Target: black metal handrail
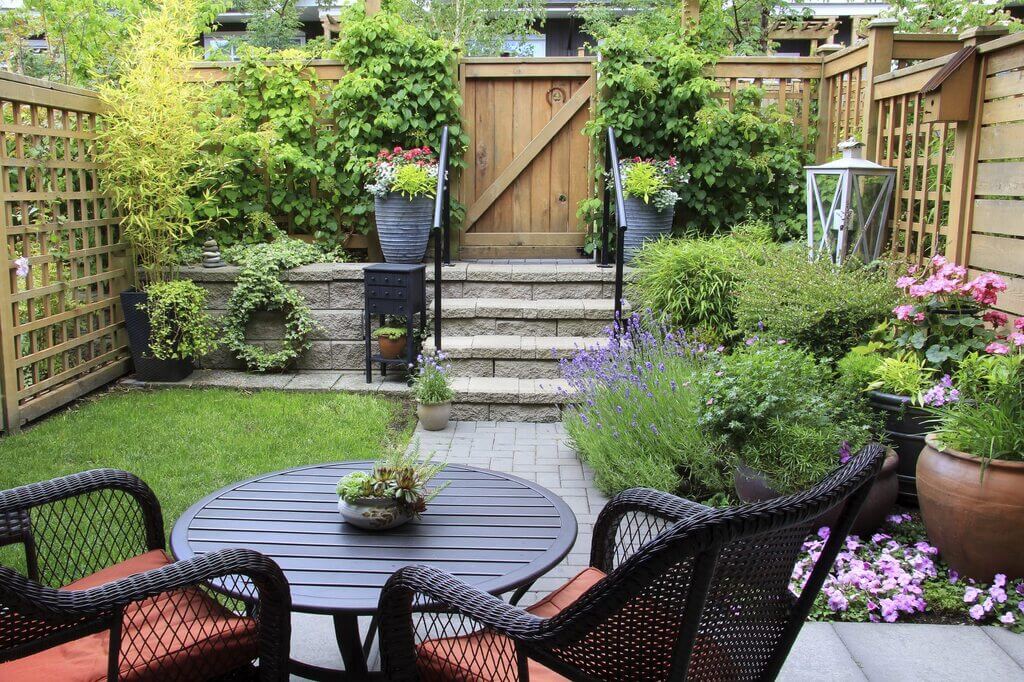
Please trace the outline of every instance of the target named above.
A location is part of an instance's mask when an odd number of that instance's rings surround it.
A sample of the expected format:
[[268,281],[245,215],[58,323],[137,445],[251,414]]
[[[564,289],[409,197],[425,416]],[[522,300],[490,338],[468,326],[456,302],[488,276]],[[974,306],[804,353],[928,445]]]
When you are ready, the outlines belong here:
[[621,175],[619,167],[619,158],[614,128],[607,128],[607,142],[605,156],[606,173],[610,173],[612,178],[612,187],[605,177],[603,199],[603,219],[600,240],[600,251],[601,255],[599,267],[610,268],[608,249],[609,231],[613,217],[610,209],[612,192],[614,191],[615,201],[614,221],[616,225],[614,253],[615,281],[615,322],[620,323],[622,308],[624,258],[623,249],[624,233],[628,229],[624,206]]
[[449,128],[446,124],[442,130],[441,140],[439,149],[438,175],[436,188],[432,230],[434,234],[434,339],[435,349],[441,349],[442,265],[451,265],[450,254],[450,220],[449,137]]

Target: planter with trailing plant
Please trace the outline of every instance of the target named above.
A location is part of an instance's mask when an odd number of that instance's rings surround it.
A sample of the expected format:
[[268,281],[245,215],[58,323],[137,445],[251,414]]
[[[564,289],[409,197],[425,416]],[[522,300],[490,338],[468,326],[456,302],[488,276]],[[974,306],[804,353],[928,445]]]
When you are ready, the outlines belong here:
[[934,386],[939,377],[954,373],[967,355],[998,346],[999,329],[1007,324],[1007,315],[993,308],[997,301],[997,293],[1007,288],[1002,279],[992,273],[984,273],[972,280],[968,279],[966,269],[936,255],[922,267],[913,266],[895,282],[906,301],[893,309],[892,318],[876,329],[870,342],[854,348],[838,364],[851,390],[868,390],[869,402],[885,419],[884,434],[900,456],[900,503],[918,505],[916,478],[918,457],[930,428],[927,407],[933,407]]
[[190,280],[175,280],[152,284],[144,291],[127,291],[120,294],[137,379],[144,381],[165,382],[181,381],[193,372],[194,360],[216,349],[217,333],[212,319],[206,311],[207,303],[207,291]]
[[357,527],[369,530],[386,530],[397,527],[420,516],[426,509],[428,504],[445,486],[428,488],[426,484],[443,469],[444,465],[418,460],[418,446],[406,451],[398,447],[391,447],[389,453],[376,462],[371,472],[353,472],[340,479],[337,486],[339,512],[346,522]]
[[[844,390],[827,363],[820,363],[812,355],[783,343],[758,341],[731,354],[715,357],[695,381],[699,394],[697,405],[699,424],[711,447],[719,453],[722,460],[733,464],[736,495],[746,503],[790,494],[812,487],[870,441],[877,426],[875,416],[863,399]],[[872,532],[889,512],[895,500],[895,457],[887,457],[886,475],[873,490],[874,504],[858,517],[857,532]],[[838,508],[820,518],[821,525],[830,525],[839,516]]]
[[630,262],[635,252],[645,243],[671,234],[679,186],[687,181],[687,176],[681,172],[675,156],[663,161],[636,158],[621,160],[619,166],[623,184],[623,198],[627,229],[623,237],[624,258]]
[[366,188],[374,195],[375,215],[379,241],[386,261],[392,263],[420,263],[424,257],[432,225],[438,168],[438,161],[428,147],[407,149],[396,147],[391,150],[381,150],[371,165],[372,182]]
[[432,355],[426,354],[418,356],[416,373],[413,379],[412,390],[417,403],[417,415],[421,424],[425,430],[432,431],[444,430],[449,422],[451,413],[451,401],[454,396],[449,377],[450,365],[442,364],[448,357],[438,350]]
[[399,327],[384,326],[376,329],[372,332],[372,336],[377,339],[381,357],[385,359],[396,359],[404,356],[407,349],[407,328]]
[[922,515],[929,537],[947,563],[962,575],[986,582],[999,573],[1011,579],[1024,577],[1024,392],[1024,319],[1019,319],[1016,331],[1000,344],[999,354],[973,354],[963,359],[956,373],[935,385],[933,401],[940,405],[931,410],[936,431],[928,436],[917,465],[917,482]]

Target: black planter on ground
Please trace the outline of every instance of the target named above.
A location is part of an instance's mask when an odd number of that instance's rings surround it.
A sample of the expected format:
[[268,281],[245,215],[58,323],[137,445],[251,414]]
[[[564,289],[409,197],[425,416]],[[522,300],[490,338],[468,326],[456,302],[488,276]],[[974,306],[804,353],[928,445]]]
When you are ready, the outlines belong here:
[[[851,529],[851,534],[868,537],[880,527],[890,513],[897,499],[897,481],[896,474],[899,467],[897,454],[890,447],[887,451],[883,465],[863,504],[859,513]],[[745,503],[752,503],[776,498],[782,496],[769,485],[764,475],[744,465],[739,465],[734,473],[734,487],[738,497]],[[842,506],[832,509],[821,516],[815,524],[832,527],[838,520]]]
[[672,230],[675,208],[671,207],[660,210],[638,198],[626,197],[624,201],[624,206],[628,228],[623,236],[623,246],[625,261],[631,262],[637,250],[642,247],[645,242],[652,241],[671,234]]
[[898,475],[900,504],[917,507],[918,503],[916,485],[916,470],[918,457],[925,444],[925,437],[932,428],[925,422],[929,417],[927,412],[913,405],[910,397],[870,391],[869,402],[873,408],[882,412],[885,418],[884,430],[889,444],[899,455],[899,466]]
[[194,366],[191,358],[182,360],[161,360],[151,356],[149,343],[150,333],[150,322],[145,306],[148,299],[148,293],[131,290],[120,294],[134,367],[136,378],[142,381],[159,382],[170,382],[179,381],[187,377],[193,372]]

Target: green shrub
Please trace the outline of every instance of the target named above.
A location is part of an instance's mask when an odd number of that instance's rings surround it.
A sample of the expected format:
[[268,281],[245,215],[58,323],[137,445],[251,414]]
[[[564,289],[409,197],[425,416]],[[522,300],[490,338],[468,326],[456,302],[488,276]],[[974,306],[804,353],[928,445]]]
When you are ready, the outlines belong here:
[[859,342],[865,334],[888,316],[897,301],[897,295],[884,271],[858,266],[836,267],[826,261],[810,262],[802,248],[779,250],[763,261],[753,261],[736,286],[736,325],[744,333],[786,340],[792,344],[806,349],[819,357],[837,360]]
[[199,358],[215,349],[218,344],[217,333],[213,320],[207,312],[207,291],[190,280],[174,280],[151,284],[147,289],[148,298],[146,306],[150,323],[150,349],[155,357],[162,360]]
[[698,421],[705,439],[725,460],[743,464],[765,475],[773,488],[781,493],[790,493],[813,486],[839,464],[842,452],[855,452],[871,439],[877,420],[865,403],[844,393],[837,383],[831,369],[808,353],[785,344],[760,342],[726,356],[717,357],[716,363],[696,377]]
[[877,370],[883,359],[880,355],[871,351],[868,346],[857,346],[850,351],[838,361],[836,367],[840,384],[849,393],[856,394],[867,390],[870,384],[877,379]]
[[753,262],[763,261],[768,253],[778,248],[763,237],[770,228],[763,224],[749,224],[728,237],[660,240],[646,244],[636,255],[634,261],[635,272],[627,296],[635,308],[652,310],[660,322],[673,328],[700,329],[721,337],[727,336],[735,326],[735,291],[737,283]]

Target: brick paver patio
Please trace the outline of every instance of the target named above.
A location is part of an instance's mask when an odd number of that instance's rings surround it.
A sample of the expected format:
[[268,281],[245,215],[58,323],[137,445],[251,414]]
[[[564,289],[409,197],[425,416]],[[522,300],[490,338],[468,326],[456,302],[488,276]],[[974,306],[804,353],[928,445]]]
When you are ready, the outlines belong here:
[[[844,623],[808,623],[803,629],[779,679],[788,681],[811,680],[902,682],[980,680],[1024,680],[1024,637],[1000,628],[962,626]],[[581,462],[568,444],[562,424],[511,422],[454,422],[441,432],[415,431],[423,455],[435,452],[439,459],[503,471],[540,483],[565,499],[576,515],[580,534],[573,549],[560,566],[538,581],[521,603],[527,604],[554,588],[588,565],[591,535],[595,519],[608,498],[594,487],[592,470]],[[316,616],[295,616],[292,654],[298,659],[326,666],[341,667],[330,619]]]

